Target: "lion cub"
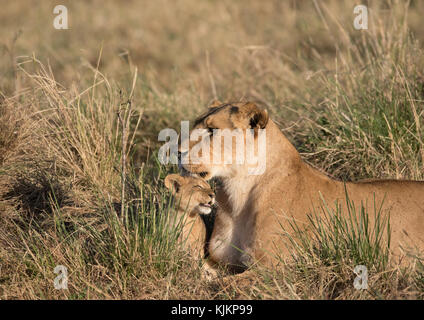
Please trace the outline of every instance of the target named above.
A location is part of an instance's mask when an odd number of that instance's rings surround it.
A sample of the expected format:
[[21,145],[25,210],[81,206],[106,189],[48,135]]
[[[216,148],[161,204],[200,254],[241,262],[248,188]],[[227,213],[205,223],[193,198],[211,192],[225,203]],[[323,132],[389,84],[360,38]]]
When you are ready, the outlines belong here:
[[185,242],[188,250],[193,256],[204,255],[206,246],[206,227],[201,215],[209,215],[212,211],[215,201],[215,194],[207,182],[202,179],[189,176],[181,176],[177,174],[170,174],[165,179],[165,186],[173,193],[178,209],[175,223],[183,223],[182,232],[180,236],[180,240]]

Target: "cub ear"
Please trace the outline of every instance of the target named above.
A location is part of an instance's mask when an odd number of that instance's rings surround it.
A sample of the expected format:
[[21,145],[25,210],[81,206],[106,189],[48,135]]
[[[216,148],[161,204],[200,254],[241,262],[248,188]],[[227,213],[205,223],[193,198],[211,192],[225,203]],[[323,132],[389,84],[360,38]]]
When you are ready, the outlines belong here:
[[244,123],[244,125],[253,129],[264,129],[268,123],[269,117],[267,110],[259,107],[254,103],[250,102],[246,102],[243,106],[239,107],[235,110],[237,114],[237,118]]
[[180,188],[184,181],[184,177],[181,176],[177,174],[168,174],[170,175],[166,176],[164,183],[167,189],[169,189],[174,194],[179,192]]
[[221,101],[217,100],[213,100],[212,103],[207,107],[210,108],[215,108],[221,106],[223,103]]

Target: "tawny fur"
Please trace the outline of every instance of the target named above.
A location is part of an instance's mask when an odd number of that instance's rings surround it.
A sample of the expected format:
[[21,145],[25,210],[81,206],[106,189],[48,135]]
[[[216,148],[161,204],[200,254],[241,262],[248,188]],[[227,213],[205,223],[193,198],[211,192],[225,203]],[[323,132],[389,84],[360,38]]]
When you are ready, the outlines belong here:
[[205,248],[206,238],[206,230],[204,222],[200,215],[210,213],[215,202],[215,196],[213,191],[204,179],[187,176],[182,176],[175,174],[170,174],[165,179],[165,186],[173,193],[175,201],[178,207],[175,217],[171,217],[171,223],[182,223],[182,231],[179,238],[185,245],[190,254],[195,257],[203,257]]
[[[201,173],[207,179],[218,177],[223,184],[216,191],[218,206],[213,232],[209,244],[210,262],[243,269],[255,260],[260,260],[265,263],[275,264],[279,261],[274,256],[288,255],[286,247],[283,243],[282,228],[289,231],[289,221],[293,219],[301,226],[308,227],[307,215],[314,209],[319,212],[321,194],[330,208],[337,200],[342,206],[342,211],[346,214],[345,184],[330,178],[304,162],[297,151],[267,114],[253,103],[214,104],[208,111],[197,119],[195,128],[244,129],[253,127],[266,129],[266,171],[261,175],[247,175],[245,166],[233,164],[220,165],[205,163],[196,164],[190,163],[182,165],[184,169],[194,174]],[[400,255],[400,248],[417,248],[422,254],[424,247],[424,182],[416,181],[400,181],[390,180],[353,183],[345,183],[350,198],[358,209],[362,201],[367,204],[372,224],[374,196],[378,206],[384,198],[382,215],[390,213],[392,251],[396,255]],[[189,147],[199,143],[190,141]],[[213,149],[213,144],[209,144],[209,148]],[[181,150],[185,154],[190,150]]]

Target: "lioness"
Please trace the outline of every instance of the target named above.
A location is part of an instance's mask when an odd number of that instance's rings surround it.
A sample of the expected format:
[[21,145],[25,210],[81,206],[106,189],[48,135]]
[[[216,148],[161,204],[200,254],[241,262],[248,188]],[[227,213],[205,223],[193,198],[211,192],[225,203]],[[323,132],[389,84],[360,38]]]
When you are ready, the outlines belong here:
[[178,206],[177,216],[172,219],[174,223],[182,223],[182,231],[179,238],[185,243],[188,250],[193,256],[199,256],[199,254],[203,256],[206,242],[206,230],[205,225],[200,215],[206,215],[210,214],[215,203],[215,194],[209,185],[204,179],[188,176],[182,176],[175,174],[171,174],[166,177],[164,182],[166,187],[173,193],[175,201]]
[[[342,211],[346,213],[345,186],[352,201],[359,207],[362,201],[368,204],[368,212],[373,212],[374,194],[377,205],[381,204],[384,198],[382,214],[390,213],[391,233],[391,248],[398,254],[400,246],[414,246],[421,250],[424,248],[424,182],[414,181],[374,181],[359,183],[345,183],[334,180],[305,163],[295,148],[282,133],[278,127],[269,117],[267,111],[260,108],[253,102],[225,103],[215,102],[207,111],[196,119],[193,129],[206,129],[210,136],[214,135],[214,129],[254,129],[243,131],[243,144],[256,142],[259,136],[260,129],[265,129],[266,139],[265,166],[262,174],[250,174],[248,170],[253,165],[228,161],[224,152],[224,161],[191,161],[188,157],[191,150],[209,150],[214,155],[220,148],[223,153],[223,145],[214,147],[214,139],[196,141],[182,142],[180,148],[180,165],[182,169],[207,179],[218,177],[222,185],[217,187],[216,194],[218,205],[215,223],[209,245],[209,258],[212,263],[218,263],[242,271],[252,263],[252,258],[272,263],[276,262],[272,253],[280,254],[286,247],[282,244],[281,229],[290,230],[289,221],[293,218],[297,224],[303,224],[307,227],[307,215],[322,204],[320,193],[328,206],[334,205],[336,199],[342,206]],[[231,157],[236,155],[234,144]],[[185,143],[189,148],[183,149]],[[374,219],[370,213],[370,220]]]

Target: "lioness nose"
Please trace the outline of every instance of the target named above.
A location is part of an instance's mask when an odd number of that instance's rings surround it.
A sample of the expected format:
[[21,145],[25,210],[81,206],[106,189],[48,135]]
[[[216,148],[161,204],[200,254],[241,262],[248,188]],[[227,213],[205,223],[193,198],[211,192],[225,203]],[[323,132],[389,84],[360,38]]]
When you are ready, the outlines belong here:
[[182,158],[187,156],[188,152],[184,152],[178,151],[178,160],[181,160]]
[[183,154],[188,152],[189,150],[189,145],[186,143],[181,142],[181,143],[178,144],[178,152],[181,152]]

